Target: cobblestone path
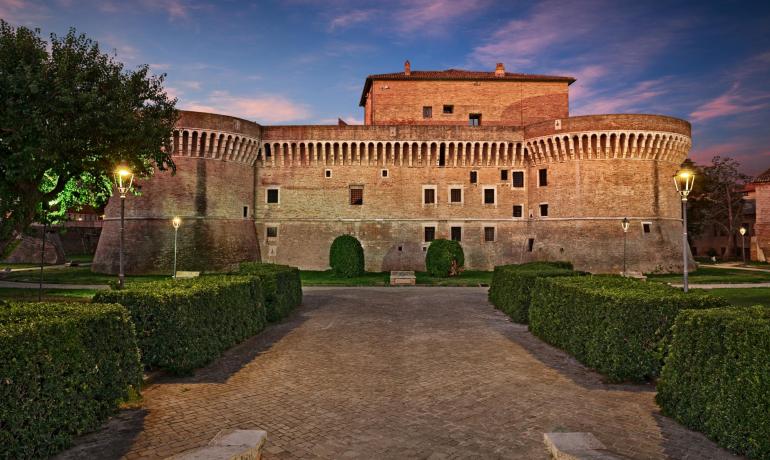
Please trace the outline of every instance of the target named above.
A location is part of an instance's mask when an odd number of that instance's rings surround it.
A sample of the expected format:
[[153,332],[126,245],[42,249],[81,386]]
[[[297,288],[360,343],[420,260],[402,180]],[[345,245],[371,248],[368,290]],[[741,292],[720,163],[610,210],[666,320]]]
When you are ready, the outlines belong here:
[[319,288],[306,290],[304,305],[287,321],[236,347],[215,363],[191,377],[160,381],[144,390],[144,408],[123,412],[98,432],[84,437],[61,458],[160,458],[206,444],[219,430],[227,428],[262,429],[268,432],[266,459],[301,458],[388,458],[392,459],[495,458],[546,459],[542,433],[550,431],[589,431],[613,451],[632,458],[734,458],[701,435],[688,430],[659,414],[651,385],[605,385],[598,374],[589,371],[562,352],[543,343],[487,304],[485,288],[417,288]]

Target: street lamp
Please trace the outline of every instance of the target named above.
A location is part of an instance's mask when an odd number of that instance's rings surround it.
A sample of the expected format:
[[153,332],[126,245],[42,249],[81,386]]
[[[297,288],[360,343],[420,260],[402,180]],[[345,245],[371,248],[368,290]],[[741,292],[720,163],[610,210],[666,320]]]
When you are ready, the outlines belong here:
[[743,265],[747,264],[746,263],[745,250],[745,235],[747,231],[746,227],[741,226],[739,230],[740,236],[741,234],[742,244],[741,246],[742,250],[742,255]]
[[627,276],[626,266],[627,266],[626,262],[627,242],[627,233],[629,228],[630,222],[628,218],[625,216],[621,223],[624,234],[624,239],[623,262],[623,277]]
[[683,278],[684,282],[683,286],[684,292],[688,292],[688,257],[687,250],[688,246],[687,235],[687,202],[688,196],[692,190],[694,182],[695,176],[694,172],[688,169],[681,169],[674,177],[674,181],[677,192],[680,194],[682,202],[683,230]]
[[132,185],[134,175],[127,166],[119,166],[114,173],[114,181],[120,197],[120,224],[119,267],[119,289],[123,288],[125,284],[124,261],[124,219],[125,199],[128,191]]
[[174,229],[174,252],[173,269],[173,273],[172,278],[176,280],[177,268],[177,241],[178,229],[181,224],[181,218],[177,216],[172,219],[172,225]]

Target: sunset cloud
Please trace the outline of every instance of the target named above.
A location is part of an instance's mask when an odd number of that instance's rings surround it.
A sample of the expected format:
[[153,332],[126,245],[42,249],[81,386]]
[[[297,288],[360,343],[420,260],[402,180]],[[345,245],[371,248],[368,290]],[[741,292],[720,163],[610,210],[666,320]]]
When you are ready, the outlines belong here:
[[295,122],[308,119],[312,114],[305,105],[294,102],[282,96],[273,95],[243,96],[233,95],[226,91],[214,91],[208,95],[205,101],[192,101],[180,103],[180,109],[211,112],[235,116],[266,124]]

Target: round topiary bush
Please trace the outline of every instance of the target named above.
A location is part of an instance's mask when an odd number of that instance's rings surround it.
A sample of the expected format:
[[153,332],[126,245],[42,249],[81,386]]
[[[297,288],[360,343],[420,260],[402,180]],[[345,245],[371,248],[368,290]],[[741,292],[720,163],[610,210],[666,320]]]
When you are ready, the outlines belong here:
[[335,275],[348,278],[362,275],[365,271],[364,266],[364,253],[361,243],[354,237],[350,235],[343,235],[336,238],[331,245],[329,259],[331,267]]
[[431,242],[426,255],[426,268],[429,275],[437,277],[445,277],[457,275],[464,264],[464,252],[459,242],[452,240],[438,239]]

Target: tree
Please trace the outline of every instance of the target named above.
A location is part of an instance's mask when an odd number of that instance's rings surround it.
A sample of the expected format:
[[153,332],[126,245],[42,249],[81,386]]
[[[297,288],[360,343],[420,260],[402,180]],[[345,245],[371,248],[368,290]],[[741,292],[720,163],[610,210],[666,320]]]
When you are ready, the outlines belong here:
[[[51,35],[49,44],[40,38],[40,29],[14,28],[0,19],[0,176],[0,252],[35,220],[54,220],[67,210],[89,205],[97,207],[104,204],[111,194],[111,175],[117,164],[126,164],[139,176],[151,174],[156,166],[159,170],[174,169],[168,145],[178,114],[175,108],[176,99],[170,100],[163,89],[165,75],[153,76],[145,64],[134,71],[127,70],[111,55],[102,53],[97,43],[72,29],[63,37]],[[43,202],[50,209],[43,214]]]
[[[734,253],[735,236],[742,223],[744,203],[742,190],[751,178],[739,171],[740,163],[728,157],[716,156],[711,159],[711,164],[700,168],[701,184],[693,191],[692,198],[693,204],[691,208],[694,220],[693,228],[687,231],[696,230],[696,235],[715,226],[728,236],[725,255],[730,258]],[[696,175],[696,185],[699,179]]]

